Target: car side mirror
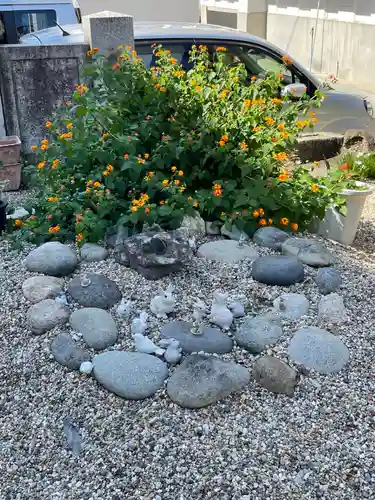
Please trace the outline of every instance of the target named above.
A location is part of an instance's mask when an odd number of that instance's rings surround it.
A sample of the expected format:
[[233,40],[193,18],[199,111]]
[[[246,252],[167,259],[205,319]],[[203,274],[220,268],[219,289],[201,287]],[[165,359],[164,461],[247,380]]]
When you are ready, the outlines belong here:
[[281,92],[282,96],[286,96],[293,99],[298,99],[300,98],[307,93],[307,89],[306,85],[299,83],[293,83],[295,84],[290,84],[285,86],[282,90]]

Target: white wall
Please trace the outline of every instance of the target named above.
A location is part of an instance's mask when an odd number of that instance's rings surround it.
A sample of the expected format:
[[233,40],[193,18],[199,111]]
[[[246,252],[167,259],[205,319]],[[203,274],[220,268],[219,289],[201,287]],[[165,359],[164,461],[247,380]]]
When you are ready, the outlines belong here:
[[78,0],[82,15],[92,14],[105,10],[132,15],[136,21],[174,21],[199,22],[199,0]]

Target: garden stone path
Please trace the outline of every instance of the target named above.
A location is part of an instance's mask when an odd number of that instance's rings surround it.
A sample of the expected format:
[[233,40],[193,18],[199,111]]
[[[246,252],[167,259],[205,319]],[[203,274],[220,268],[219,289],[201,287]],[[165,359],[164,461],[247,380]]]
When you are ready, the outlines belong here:
[[325,374],[334,373],[338,372],[345,367],[349,360],[349,353],[348,349],[342,341],[334,335],[325,330],[313,326],[309,326],[298,330],[294,335],[289,345],[288,352],[291,359],[295,362],[309,369],[313,369],[320,373]]
[[48,331],[59,325],[67,324],[70,312],[68,307],[59,303],[52,299],[46,299],[30,307],[27,314],[28,325],[33,333],[39,335]]
[[239,391],[249,383],[250,379],[250,373],[245,367],[230,361],[224,361],[213,356],[191,355],[174,371],[167,384],[167,392],[172,401],[185,408],[202,408],[214,403],[234,392]]
[[253,242],[262,247],[266,247],[275,250],[281,250],[282,243],[287,240],[291,236],[286,232],[277,228],[269,226],[270,227],[266,227],[258,229],[253,236]]
[[273,304],[276,310],[280,315],[282,317],[286,319],[293,320],[298,319],[303,316],[307,314],[309,310],[309,301],[304,295],[295,293],[283,293],[277,298],[275,300]]
[[59,333],[54,339],[51,344],[51,351],[56,361],[60,364],[66,367],[71,370],[79,370],[82,363],[86,361],[90,361],[91,357],[88,351],[76,345],[69,333]]
[[234,240],[218,240],[206,243],[200,246],[198,250],[198,256],[214,261],[229,263],[233,263],[248,259],[252,261],[258,257],[258,254],[255,249],[246,244],[242,247],[238,247],[238,242]]
[[78,264],[77,254],[67,245],[64,245],[58,242],[47,242],[38,247],[30,252],[25,261],[25,266],[29,271],[57,277],[62,277],[71,274],[76,268]]
[[102,350],[116,343],[118,336],[117,326],[114,320],[110,314],[104,310],[99,308],[84,308],[73,312],[70,318],[70,323],[73,329],[74,330],[81,333],[88,346],[96,350]]
[[105,260],[108,256],[108,250],[103,247],[97,244],[89,243],[85,243],[80,250],[80,256],[82,261],[89,262],[97,262]]
[[151,396],[164,385],[164,381],[168,375],[168,369],[166,364],[156,357],[151,355],[137,352],[110,351],[98,355],[93,358],[93,373],[96,380],[109,391],[114,393],[123,398],[133,400],[139,400],[147,398]]
[[82,286],[80,277],[73,278],[68,285],[68,292],[74,300],[84,307],[92,307],[104,309],[109,309],[122,299],[122,295],[116,283],[102,275],[92,273],[87,275],[89,282],[88,286]]
[[234,334],[234,337],[238,345],[239,345],[253,354],[261,353],[265,349],[267,345],[275,344],[283,334],[283,331],[279,321],[277,318],[273,319],[268,316],[259,315],[255,317],[247,317],[242,324],[238,326]]
[[303,281],[304,277],[304,269],[302,263],[295,257],[290,257],[278,255],[269,255],[260,257],[253,262],[252,267],[252,276],[254,280],[270,285],[287,286]]
[[315,283],[316,283],[320,291],[323,295],[327,295],[331,293],[336,292],[340,287],[342,283],[341,273],[337,269],[327,267],[328,268],[323,268],[319,269],[315,279]]
[[282,245],[282,254],[288,256],[295,256],[304,264],[314,267],[325,267],[334,264],[335,260],[333,254],[327,250],[325,246],[314,239],[293,237],[286,240]]
[[180,346],[184,352],[189,354],[193,352],[217,353],[219,354],[231,352],[233,347],[233,341],[227,334],[216,328],[205,327],[202,335],[194,335],[191,333],[192,323],[181,321],[173,321],[163,326],[160,334],[163,339],[173,338],[179,342]]
[[298,372],[283,361],[275,357],[269,356],[264,356],[256,360],[254,364],[252,374],[257,383],[271,392],[276,393],[285,394],[289,396],[293,396],[296,387],[298,383],[299,376]]
[[42,276],[36,276],[26,279],[22,285],[22,290],[24,295],[28,300],[34,304],[42,301],[49,298],[53,299],[54,298],[62,293],[64,283],[62,279],[50,276]]

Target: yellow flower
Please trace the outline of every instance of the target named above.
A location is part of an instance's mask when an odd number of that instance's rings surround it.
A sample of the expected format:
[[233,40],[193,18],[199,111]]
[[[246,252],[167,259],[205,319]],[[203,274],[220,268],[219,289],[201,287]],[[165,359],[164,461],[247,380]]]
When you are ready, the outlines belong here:
[[37,147],[38,146],[33,145],[32,147],[31,145],[31,150],[34,151],[36,151]]
[[146,160],[150,158],[150,156],[147,152],[145,155],[144,153],[144,157]]
[[184,177],[184,172],[181,170],[179,170],[178,173],[178,175],[182,177],[183,175]]
[[198,202],[194,202],[193,205],[194,207],[198,207],[199,203],[198,205]]
[[47,201],[50,202],[54,202],[58,201],[58,197],[49,197]]
[[264,120],[267,124],[267,125],[272,126],[275,122],[275,120],[271,117],[265,117]]
[[250,106],[251,106],[251,100],[249,99],[246,100],[245,99],[243,104],[245,108],[246,106],[246,108]]
[[273,224],[273,219],[269,218],[268,220],[268,224],[271,225]]
[[279,161],[285,161],[287,158],[287,154],[285,152],[281,152],[276,154],[274,153],[273,155],[274,159],[278,160]]
[[307,125],[308,127],[308,122],[306,121],[302,121],[300,120],[296,122],[297,127],[302,129],[306,127]]
[[101,183],[97,181],[95,182],[94,182],[93,186],[95,187],[93,188],[97,188],[101,187]]
[[259,214],[260,216],[259,210],[254,210],[252,214],[254,217],[259,217]]
[[136,212],[138,209],[138,207],[136,206],[132,206],[131,209],[132,212]]
[[319,162],[318,161],[314,161],[313,163],[316,168],[320,167],[319,166]]
[[43,162],[38,163],[37,168],[39,169],[43,169],[45,167],[46,163],[46,162],[43,161]]
[[244,142],[240,144],[240,148],[243,150],[246,150],[248,147],[246,143]]
[[16,219],[14,224],[15,224],[16,227],[21,227],[22,223],[20,219]]
[[108,166],[107,164],[106,170],[110,172],[113,171],[113,166],[109,164]]
[[285,217],[280,220],[280,224],[286,226],[289,224],[289,220]]
[[46,127],[49,128],[53,126],[53,123],[51,121],[47,121],[45,124]]
[[264,209],[263,208],[259,208],[259,212],[260,216],[263,216],[264,214]]
[[226,215],[225,212],[221,212],[221,217],[224,217]]
[[190,195],[188,198],[188,201],[192,201],[193,199]]
[[177,168],[176,166],[172,166],[171,169],[172,172],[176,172]]
[[319,186],[317,184],[313,184],[311,187],[312,191],[315,192],[319,191]]
[[273,98],[275,99],[272,99],[272,103],[277,104],[281,104],[282,102],[282,100],[277,98]]
[[278,129],[280,130],[284,130],[285,126],[283,123],[279,123],[281,124],[278,124]]
[[55,225],[57,226],[51,226],[48,231],[50,233],[52,233],[59,232],[61,228],[60,225]]
[[226,142],[225,144],[225,141],[220,140],[218,143],[221,147],[225,146]]
[[66,125],[67,130],[68,129],[72,129],[73,128],[73,124],[71,123],[70,123]]
[[144,164],[145,162],[145,160],[141,158],[138,158],[137,161],[138,164]]
[[291,228],[293,231],[297,231],[299,226],[298,225],[297,223],[291,223]]
[[105,170],[107,171],[103,171],[103,175],[106,176],[110,176],[111,175],[109,171]]
[[89,188],[86,188],[85,193],[87,194],[91,193],[91,188],[87,187]]
[[289,134],[287,131],[283,131],[281,134],[281,137],[284,139],[288,138]]
[[162,184],[164,187],[168,186],[169,182],[168,180],[164,180],[163,179]]

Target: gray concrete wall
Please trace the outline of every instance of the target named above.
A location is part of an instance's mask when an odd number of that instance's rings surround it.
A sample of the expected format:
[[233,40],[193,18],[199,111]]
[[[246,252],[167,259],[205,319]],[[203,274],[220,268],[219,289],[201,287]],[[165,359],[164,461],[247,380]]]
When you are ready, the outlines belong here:
[[[322,74],[335,74],[342,81],[354,83],[365,88],[373,88],[375,80],[375,25],[369,24],[323,19],[319,19],[317,24],[316,37],[312,61],[312,71]],[[280,14],[275,14],[268,12],[267,39],[284,50],[293,57],[308,66],[310,57],[311,43],[311,30],[316,24],[316,20],[312,17],[304,17]]]
[[32,145],[41,140],[45,135],[44,125],[46,120],[51,119],[53,112],[61,106],[65,101],[70,99],[75,85],[80,82],[80,71],[85,60],[88,48],[88,44],[71,44],[73,45],[48,46],[6,45],[0,46],[0,90],[2,99],[6,134],[19,136],[22,141],[24,151],[29,152]]

